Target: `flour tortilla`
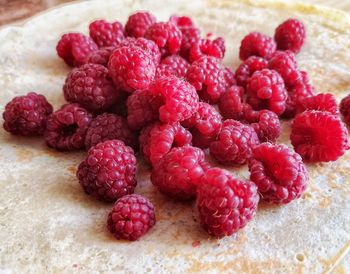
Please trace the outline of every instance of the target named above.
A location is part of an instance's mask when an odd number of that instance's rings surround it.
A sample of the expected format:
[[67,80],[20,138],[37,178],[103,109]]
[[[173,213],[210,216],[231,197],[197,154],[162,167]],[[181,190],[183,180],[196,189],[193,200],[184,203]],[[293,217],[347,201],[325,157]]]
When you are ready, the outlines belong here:
[[[99,202],[84,194],[75,177],[76,166],[84,158],[84,152],[62,153],[48,149],[41,138],[13,137],[1,129],[0,134],[0,273],[143,273],[196,273],[319,273],[331,271],[350,248],[350,213],[349,152],[335,163],[307,165],[310,175],[309,188],[302,198],[285,206],[260,205],[256,218],[235,236],[218,240],[211,238],[200,228],[194,204],[186,204],[170,201],[154,189],[149,180],[149,169],[143,164],[139,163],[138,184],[136,192],[146,196],[155,204],[157,212],[157,225],[141,240],[134,242],[116,241],[106,229],[106,217],[112,205]],[[237,67],[239,42],[245,34],[254,30],[273,35],[274,27],[291,16],[301,19],[307,27],[308,37],[306,45],[298,56],[298,62],[301,68],[308,71],[313,83],[319,92],[333,92],[339,99],[350,92],[350,19],[346,14],[335,10],[297,3],[265,0],[239,1],[162,0],[154,1],[99,1],[77,3],[57,8],[33,18],[20,27],[11,27],[0,30],[0,105],[2,113],[5,104],[15,96],[34,91],[45,94],[50,102],[57,108],[63,103],[62,86],[69,69],[56,55],[55,45],[63,32],[80,31],[87,33],[87,26],[92,19],[103,18],[125,22],[129,14],[138,10],[151,10],[159,20],[167,20],[171,14],[190,15],[200,27],[203,34],[210,31],[225,38],[227,49],[225,64],[233,68]],[[289,144],[289,122],[284,122],[280,143]],[[250,175],[245,168],[231,170],[235,175],[247,179]]]

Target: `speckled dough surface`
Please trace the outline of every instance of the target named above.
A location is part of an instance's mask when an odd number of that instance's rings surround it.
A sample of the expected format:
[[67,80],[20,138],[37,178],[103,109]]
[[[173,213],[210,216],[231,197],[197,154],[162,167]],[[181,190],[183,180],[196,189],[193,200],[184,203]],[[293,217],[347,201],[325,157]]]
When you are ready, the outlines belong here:
[[[29,138],[14,137],[0,129],[0,273],[140,273],[144,272],[161,273],[207,272],[212,273],[320,273],[330,271],[350,248],[350,183],[349,178],[350,152],[335,163],[308,165],[310,180],[309,187],[303,198],[285,206],[260,205],[256,218],[234,237],[229,237],[219,240],[210,238],[200,229],[194,204],[182,204],[168,200],[154,189],[149,180],[149,171],[143,164],[139,164],[139,183],[136,192],[146,196],[154,202],[157,212],[157,224],[147,235],[137,242],[116,241],[106,230],[106,216],[112,205],[100,203],[85,195],[75,177],[76,166],[84,158],[84,152],[70,153],[61,153],[48,149],[40,138]],[[350,91],[350,20],[344,13],[295,3],[257,0],[245,1],[222,1],[179,0],[140,1],[136,0],[100,1],[78,3],[59,8],[35,17],[21,27],[11,27],[0,30],[0,111],[13,96],[33,91],[44,93],[56,108],[63,103],[62,86],[69,68],[56,56],[55,47],[61,33],[71,31],[82,31],[86,33],[89,21],[97,18],[118,19],[124,23],[130,13],[137,10],[151,10],[161,20],[165,20],[173,13],[191,15],[203,32],[212,32],[225,37],[227,47],[226,64],[235,68],[238,63],[238,49],[240,40],[249,31],[257,30],[272,35],[276,25],[290,16],[300,18],[306,24],[308,32],[307,42],[298,58],[300,67],[307,70],[319,92],[333,92],[339,99]],[[289,144],[289,123],[284,123],[280,142]],[[231,170],[238,176],[248,178],[247,168]]]

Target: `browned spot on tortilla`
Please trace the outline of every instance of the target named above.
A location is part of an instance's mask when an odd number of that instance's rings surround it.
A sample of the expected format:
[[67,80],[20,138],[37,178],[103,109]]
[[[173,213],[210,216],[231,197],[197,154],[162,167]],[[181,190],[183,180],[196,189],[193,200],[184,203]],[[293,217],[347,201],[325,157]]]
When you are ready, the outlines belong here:
[[34,156],[35,156],[33,151],[25,148],[17,148],[15,151],[17,160],[22,162],[26,162],[31,161]]
[[345,270],[343,265],[340,265],[336,267],[332,272],[334,274],[346,274],[346,270]]
[[342,258],[350,249],[350,239],[338,252],[336,255],[328,259],[319,258],[319,260],[322,264],[324,267],[324,272],[322,273],[329,273],[339,262]]
[[332,202],[332,201],[331,197],[326,196],[322,196],[321,198],[320,196],[319,203],[320,208],[324,209],[325,208],[329,207]]
[[77,170],[77,167],[75,166],[71,166],[66,169],[70,172],[70,173],[75,174]]

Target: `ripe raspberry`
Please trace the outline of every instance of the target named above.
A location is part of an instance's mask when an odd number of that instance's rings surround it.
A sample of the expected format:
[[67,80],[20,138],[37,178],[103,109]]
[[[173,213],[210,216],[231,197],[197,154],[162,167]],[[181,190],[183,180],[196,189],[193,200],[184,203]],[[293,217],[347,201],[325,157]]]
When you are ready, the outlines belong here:
[[200,39],[200,31],[197,27],[191,26],[193,27],[179,27],[181,31],[182,35],[182,39],[180,51],[180,55],[188,61],[190,60],[190,50],[193,45],[197,43]]
[[178,55],[171,55],[162,60],[156,71],[156,77],[160,77],[175,76],[181,78],[185,78],[189,67],[190,67],[190,65],[185,59]]
[[13,134],[18,135],[28,136],[35,135],[40,135],[44,132],[46,125],[47,117],[51,114],[53,110],[52,106],[46,99],[43,95],[38,94],[34,92],[31,92],[26,95],[22,96],[18,96],[14,98],[6,104],[5,109],[3,113],[3,117],[4,121],[3,126],[5,130]]
[[225,43],[223,37],[219,37],[214,40],[206,39],[201,39],[197,41],[197,42],[193,44],[190,50],[190,61],[191,63],[199,59],[204,56],[210,56],[215,57],[219,59],[223,59],[225,52]]
[[245,36],[241,42],[239,53],[239,56],[241,60],[245,60],[251,56],[255,56],[262,57],[266,59],[267,59],[271,58],[273,54],[276,50],[276,44],[274,40],[268,36],[264,34],[257,32],[252,32]]
[[159,118],[161,122],[167,123],[171,123],[175,122],[182,121],[191,117],[198,109],[199,99],[195,89],[187,82],[185,80],[174,77],[164,77],[162,78],[158,78],[152,83],[150,87],[150,91],[153,95],[158,96],[162,96],[164,103],[159,109]]
[[155,216],[154,207],[152,203],[146,198],[140,195],[134,194],[130,194],[118,199],[108,216],[107,225],[108,230],[118,239],[125,239],[130,241],[134,241],[138,239],[142,236],[146,234],[154,225],[156,221]]
[[90,36],[95,42],[99,47],[117,46],[125,37],[125,34],[123,26],[120,22],[116,21],[117,22],[110,23],[105,20],[101,19],[103,20],[96,20],[89,24],[89,32]]
[[282,78],[275,70],[264,69],[260,71],[256,71],[248,81],[247,86],[247,102],[255,109],[268,109],[274,112],[278,115],[281,115],[285,111],[286,105],[287,96],[287,92],[285,88],[284,82]]
[[258,137],[253,129],[249,126],[241,123],[231,119],[223,121],[221,130],[216,140],[210,144],[210,154],[220,163],[227,165],[241,165],[246,163],[251,156],[251,149],[255,147],[259,142]]
[[302,112],[306,110],[311,110],[326,111],[331,113],[335,115],[339,115],[338,107],[335,96],[333,94],[327,93],[321,93],[316,95],[308,97],[302,99],[298,105],[298,112]]
[[236,85],[237,83],[236,81],[234,72],[228,67],[225,67],[224,72],[224,77],[227,84],[227,86],[229,86]]
[[86,63],[90,63],[103,65],[103,66],[107,67],[109,59],[111,55],[115,49],[115,47],[103,47],[99,49],[98,50],[91,53],[87,56]]
[[220,100],[218,105],[219,107],[220,112],[225,119],[232,119],[239,120],[242,118],[243,112],[243,104],[242,99],[244,94],[244,90],[242,87],[233,85],[229,88],[221,95]]
[[74,69],[67,76],[63,89],[65,99],[69,102],[78,103],[83,107],[92,112],[97,112],[105,110],[112,106],[118,100],[119,92],[115,88],[111,79],[108,73],[108,69],[102,65],[94,64],[86,64]]
[[350,122],[350,95],[348,95],[342,99],[340,103],[340,113],[343,115],[344,119],[344,120],[349,126]]
[[257,187],[250,181],[244,181],[237,179],[227,171],[219,168],[211,168],[206,171],[197,187],[197,199],[196,203],[199,213],[202,227],[211,235],[219,237],[227,236],[231,235],[243,227],[252,219],[256,212],[259,200],[259,196],[257,192]]
[[113,52],[111,56],[108,64],[109,72],[117,88],[118,88],[130,93],[137,89],[147,89],[150,84],[154,78],[156,69],[156,65],[151,55],[145,51],[138,47],[128,47],[124,46],[118,48]]
[[125,30],[128,36],[134,37],[136,38],[145,36],[144,35],[148,28],[156,22],[156,20],[155,16],[148,12],[139,12],[135,13],[130,16],[129,17],[125,26]]
[[194,25],[194,23],[191,18],[186,16],[182,16],[172,15],[169,20],[169,22],[171,22],[175,24],[179,27],[193,27]]
[[158,163],[156,163],[152,171],[151,178],[152,183],[156,186],[159,191],[170,197],[181,200],[186,200],[194,198],[196,194],[196,184],[204,174],[205,170],[209,168],[209,164],[205,161],[205,157],[204,153],[201,149],[190,146],[173,148],[167,154],[162,157]]
[[236,70],[235,74],[237,82],[237,84],[245,88],[248,81],[248,80],[254,72],[267,68],[268,61],[264,58],[255,56],[252,56],[248,58],[242,63],[240,65]]
[[334,161],[344,154],[347,149],[349,149],[348,132],[345,126],[341,121],[339,117],[328,112],[318,111],[306,111],[297,115],[292,123],[291,142],[296,152],[299,153],[304,160],[312,162],[325,162]]
[[217,58],[205,56],[192,63],[187,73],[187,79],[189,83],[193,85],[199,94],[200,98],[205,101],[212,103],[218,102],[221,95],[225,91],[228,86],[227,80],[225,78],[225,68],[221,64]]
[[281,128],[279,118],[274,112],[267,110],[260,110],[262,111],[257,111],[258,115],[257,119],[251,124],[251,126],[255,131],[257,134],[260,141],[261,142],[276,142],[276,141],[280,135],[281,131]]
[[308,175],[307,170],[299,154],[296,153],[284,145],[273,145],[269,143],[263,143],[253,149],[253,157],[249,161],[250,180],[254,182],[257,186],[262,199],[268,202],[278,204],[286,204],[300,197],[305,190],[307,186]]
[[77,104],[65,104],[58,110],[52,113],[48,118],[46,127],[45,136],[46,144],[50,147],[54,148],[61,151],[68,151],[80,149],[84,148],[84,143],[87,129],[92,119],[92,115],[88,113],[85,109],[81,107]]
[[63,35],[58,42],[56,49],[58,56],[62,58],[68,66],[79,66],[85,63],[85,61],[89,54],[99,49],[98,47],[92,39],[80,33],[69,33]]
[[280,50],[290,50],[294,52],[294,53],[298,53],[304,43],[306,36],[306,32],[305,27],[303,23],[296,19],[288,19],[281,24],[276,28],[274,38],[277,44],[277,48]]

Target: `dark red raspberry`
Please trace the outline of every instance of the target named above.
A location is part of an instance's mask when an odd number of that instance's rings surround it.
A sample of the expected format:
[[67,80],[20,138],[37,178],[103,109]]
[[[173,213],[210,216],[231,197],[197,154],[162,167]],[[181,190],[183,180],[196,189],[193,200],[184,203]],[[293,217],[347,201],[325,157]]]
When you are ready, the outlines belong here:
[[99,47],[117,46],[125,37],[124,27],[121,23],[117,21],[112,23],[106,21],[106,20],[100,19],[102,20],[96,20],[89,24],[89,32],[90,36],[95,42]]
[[296,153],[284,145],[273,145],[269,143],[264,143],[253,148],[253,156],[249,161],[250,180],[254,182],[257,185],[259,194],[261,195],[262,199],[268,202],[278,204],[286,204],[300,197],[305,190],[307,186],[308,175],[307,170],[299,154]]
[[182,16],[172,15],[169,20],[171,22],[175,24],[179,27],[193,27],[194,25],[194,23],[191,18],[186,16]]
[[108,69],[102,65],[96,64],[86,64],[74,69],[67,76],[63,89],[65,99],[69,102],[78,103],[89,111],[96,112],[105,110],[112,106],[117,100],[120,92],[116,90],[108,73]]
[[108,64],[109,72],[117,88],[121,89],[127,92],[132,92],[138,89],[147,89],[152,81],[155,75],[156,69],[156,65],[152,56],[147,52],[138,47],[134,46],[129,47],[125,46],[118,48],[113,52],[111,56]]
[[161,158],[159,162],[155,164],[152,170],[151,179],[152,183],[156,186],[159,191],[170,197],[181,200],[186,200],[194,198],[196,194],[196,184],[204,174],[205,170],[209,168],[209,164],[205,160],[205,154],[201,149],[190,146],[186,146],[184,147],[172,148],[168,153]]
[[242,63],[240,65],[236,70],[235,75],[237,82],[237,84],[241,86],[246,87],[248,80],[254,72],[267,68],[268,61],[264,58],[255,56],[252,56],[248,58]]
[[200,39],[200,31],[197,27],[191,26],[193,27],[179,27],[181,31],[182,35],[182,39],[180,51],[180,55],[188,61],[190,60],[190,50],[193,45],[197,43]]
[[158,96],[162,96],[164,103],[159,109],[159,118],[161,122],[167,123],[171,123],[175,122],[182,121],[189,118],[197,111],[199,103],[198,95],[194,87],[184,80],[176,77],[161,77],[163,78],[158,78],[152,83],[150,87],[150,91],[153,95]]
[[276,141],[280,135],[281,131],[281,127],[280,123],[279,118],[274,112],[267,110],[263,110],[259,111],[255,111],[257,112],[257,119],[253,122],[252,122],[251,126],[255,131],[257,134],[259,138],[260,142],[276,142]]
[[256,212],[259,198],[255,184],[250,181],[243,181],[236,178],[228,172],[219,168],[211,168],[206,171],[197,187],[197,199],[196,203],[199,213],[202,227],[210,234],[218,237],[229,236],[245,226],[254,216]]
[[219,37],[214,40],[206,39],[201,39],[197,41],[197,42],[193,44],[190,50],[190,61],[191,63],[199,59],[204,56],[210,56],[215,57],[219,59],[223,59],[225,52],[225,43],[223,37]]
[[266,69],[260,71],[256,71],[248,81],[247,86],[247,102],[255,109],[268,109],[274,112],[278,115],[280,115],[284,112],[286,107],[287,92],[282,78],[277,71]]
[[92,119],[92,115],[88,113],[85,109],[81,107],[77,104],[65,104],[58,110],[54,112],[48,117],[45,135],[46,144],[50,147],[54,148],[61,151],[68,151],[80,149],[84,148],[84,143],[87,129]]
[[223,92],[225,92],[228,85],[227,81],[225,77],[225,68],[221,64],[217,58],[205,56],[192,63],[187,73],[187,79],[189,83],[193,85],[199,94],[200,98],[205,101],[212,103],[218,102],[220,97]]
[[224,73],[224,77],[227,84],[227,86],[229,86],[236,85],[237,83],[236,81],[234,72],[228,67],[225,67]]
[[58,42],[56,49],[58,56],[62,58],[69,66],[79,66],[85,63],[87,56],[98,49],[98,47],[92,39],[80,33],[69,33],[63,35]]
[[161,22],[153,24],[145,33],[145,38],[153,41],[157,44],[161,51],[163,57],[168,55],[177,54],[180,50],[182,38],[182,34],[180,30],[174,23],[168,22]]
[[18,96],[14,98],[6,104],[3,114],[4,123],[3,124],[4,129],[9,132],[16,135],[30,136],[43,134],[46,126],[46,122],[48,117],[52,112],[53,110],[52,106],[46,99],[43,95],[31,92],[26,95],[22,96]]
[[326,111],[331,113],[335,115],[339,115],[338,107],[335,96],[333,94],[327,93],[321,93],[316,95],[308,97],[302,99],[298,105],[298,112],[302,112],[306,110],[311,110]]
[[127,117],[127,102],[128,96],[129,98],[131,94],[126,92],[120,91],[120,95],[116,103],[109,108],[106,112],[116,114],[125,118]]
[[251,56],[255,56],[262,57],[266,59],[267,59],[271,58],[273,54],[276,50],[276,44],[274,40],[270,37],[264,34],[257,32],[252,32],[245,36],[241,42],[239,53],[239,56],[241,60],[245,60]]
[[232,119],[239,120],[242,118],[243,112],[243,104],[242,99],[244,94],[244,90],[242,87],[233,85],[229,88],[221,95],[220,100],[218,105],[219,107],[220,112],[225,119]]
[[344,121],[349,125],[350,125],[350,95],[348,95],[341,100],[339,108],[340,108],[340,112],[343,116],[344,117]]
[[120,116],[113,114],[108,113],[104,113],[94,118],[88,127],[85,139],[85,145],[87,149],[92,147],[99,143],[109,140],[113,140],[115,139],[123,141],[126,145],[131,147],[134,149],[138,149],[138,139],[136,133],[130,130],[127,123],[126,119]]
[[107,67],[109,59],[111,55],[115,49],[115,47],[103,47],[89,54],[86,60],[86,63],[90,63],[103,65],[103,66]]
[[156,221],[155,217],[155,213],[153,204],[146,198],[140,195],[134,194],[130,194],[118,199],[108,216],[107,225],[108,230],[118,239],[125,239],[130,241],[134,241],[138,239],[142,236],[146,234],[154,225]]
[[251,156],[251,151],[259,142],[258,136],[252,128],[248,125],[246,125],[234,120],[228,119],[223,122],[221,130],[218,136],[216,141],[213,141],[210,145],[210,154],[220,163],[227,165],[241,165],[246,163]]
[[81,185],[86,193],[99,200],[108,202],[112,202],[125,195],[133,193],[137,183],[136,178],[136,158],[132,149],[119,140],[108,140],[90,148],[85,159],[79,166],[77,172],[77,177]]
[[130,16],[129,17],[125,26],[125,30],[128,36],[137,37],[135,38],[142,37],[143,37],[148,28],[156,22],[156,17],[150,13],[145,11],[146,12],[139,12],[135,13]]
[[176,76],[177,77],[181,78],[185,78],[189,67],[190,67],[190,65],[185,59],[178,55],[171,55],[162,60],[156,71],[156,77]]
[[294,53],[298,53],[303,45],[306,37],[306,32],[305,27],[303,23],[296,19],[288,19],[281,24],[276,28],[274,38],[277,44],[277,48],[280,50],[290,50],[294,52]]
[[347,149],[349,149],[348,132],[345,126],[337,115],[334,115],[328,112],[318,111],[306,111],[297,115],[292,123],[291,142],[296,152],[300,154],[304,160],[312,162],[325,162],[334,161],[344,154]]

